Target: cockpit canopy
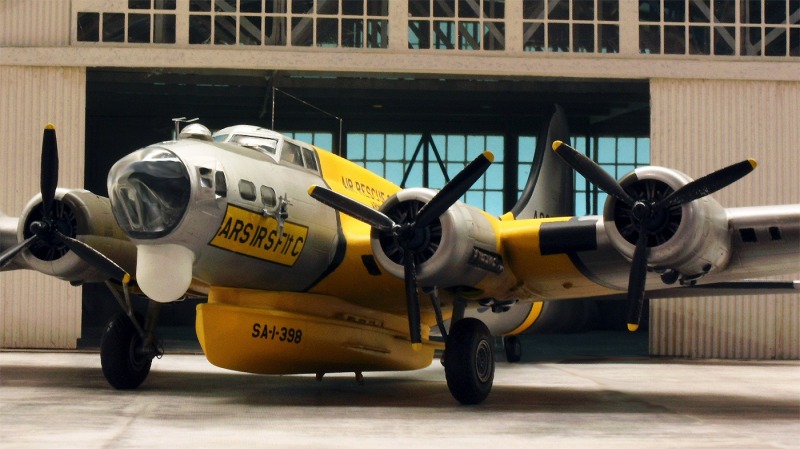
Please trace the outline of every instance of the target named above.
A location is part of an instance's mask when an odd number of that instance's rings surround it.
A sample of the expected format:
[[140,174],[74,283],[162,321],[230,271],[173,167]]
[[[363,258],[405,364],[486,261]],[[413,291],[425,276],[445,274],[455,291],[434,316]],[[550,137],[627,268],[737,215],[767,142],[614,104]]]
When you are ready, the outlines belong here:
[[316,151],[306,144],[291,139],[277,132],[264,128],[246,125],[238,125],[220,130],[213,134],[213,140],[217,142],[232,143],[248,148],[256,150],[271,157],[277,162],[313,171],[319,173],[319,166]]

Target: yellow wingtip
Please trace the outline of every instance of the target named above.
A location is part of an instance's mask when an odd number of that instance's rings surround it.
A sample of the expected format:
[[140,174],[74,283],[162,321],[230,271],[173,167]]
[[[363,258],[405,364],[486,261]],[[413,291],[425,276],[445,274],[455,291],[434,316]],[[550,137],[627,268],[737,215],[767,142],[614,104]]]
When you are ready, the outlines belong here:
[[494,156],[492,152],[490,151],[485,151],[484,150],[483,155],[490,163],[494,162]]
[[552,147],[552,148],[554,151],[558,149],[563,143],[562,141],[558,140],[557,140],[553,142]]
[[412,343],[412,349],[416,352],[420,351],[422,348],[422,344],[420,343]]
[[753,159],[748,159],[748,161],[751,165],[754,170],[757,166],[757,162]]
[[638,330],[639,326],[638,324],[628,323],[627,325],[628,329],[630,332],[634,332]]
[[55,130],[55,126],[51,123],[48,123],[45,127],[45,129],[51,130]]

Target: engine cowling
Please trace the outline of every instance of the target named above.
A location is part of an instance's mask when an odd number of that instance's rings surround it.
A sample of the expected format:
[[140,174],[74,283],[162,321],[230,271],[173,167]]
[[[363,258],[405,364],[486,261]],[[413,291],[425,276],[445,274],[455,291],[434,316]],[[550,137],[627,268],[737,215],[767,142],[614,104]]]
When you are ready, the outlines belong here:
[[[422,249],[417,251],[417,281],[421,287],[440,287],[471,286],[476,284],[489,272],[499,273],[503,271],[502,258],[496,253],[497,245],[497,237],[493,228],[482,211],[458,201],[426,228],[419,241],[413,243]],[[384,202],[380,210],[396,223],[401,224],[416,216],[421,208],[435,196],[435,191],[422,188],[412,188],[402,190]],[[378,262],[387,272],[401,279],[404,278],[403,249],[400,243],[389,233],[383,233],[373,229],[371,236],[372,250]]]
[[[136,248],[118,226],[112,216],[109,199],[84,190],[66,189],[56,189],[53,207],[53,217],[59,230],[63,234],[83,241],[115,262],[130,273],[134,272],[136,257]],[[89,282],[101,282],[107,279],[105,275],[84,261],[59,242],[45,242],[39,241],[21,253],[24,263],[29,268],[77,284]],[[18,221],[17,236],[18,242],[32,236],[31,223],[42,218],[41,195],[37,195],[25,206]]]
[[[689,279],[695,278],[727,265],[730,258],[731,242],[724,208],[711,197],[707,196],[696,200],[661,211],[649,222],[648,227],[651,232],[647,244],[649,250],[648,265],[657,270],[672,270]],[[690,177],[678,171],[661,167],[651,166],[639,168],[620,179],[619,183],[634,200],[643,199],[657,201],[692,181]],[[605,229],[612,245],[627,259],[632,260],[638,235],[637,222],[629,206],[609,196],[604,207]]]

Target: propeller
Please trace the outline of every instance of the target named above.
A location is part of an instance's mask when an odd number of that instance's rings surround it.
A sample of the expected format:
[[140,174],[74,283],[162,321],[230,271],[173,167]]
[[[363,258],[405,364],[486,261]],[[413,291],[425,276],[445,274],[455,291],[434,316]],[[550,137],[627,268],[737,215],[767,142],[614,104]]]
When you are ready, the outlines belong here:
[[42,201],[41,219],[32,222],[29,229],[32,235],[20,243],[8,249],[0,255],[0,269],[12,262],[17,255],[32,245],[37,243],[49,246],[64,245],[89,264],[93,266],[110,278],[118,280],[127,285],[131,277],[120,267],[101,253],[85,243],[63,234],[59,229],[59,217],[54,216],[53,211],[58,180],[58,169],[59,163],[55,128],[51,123],[44,128],[42,143],[41,176],[40,182]]
[[404,278],[410,337],[413,347],[418,350],[421,346],[421,327],[420,304],[417,277],[417,260],[420,252],[424,249],[427,242],[426,228],[449,209],[485,172],[493,161],[493,153],[486,151],[477,157],[449,182],[429,201],[416,213],[406,214],[401,223],[397,223],[387,215],[353,199],[320,186],[311,186],[308,191],[310,196],[339,211],[370,225],[377,231],[393,238],[401,249],[403,254]]
[[553,150],[580,174],[610,196],[626,204],[630,209],[630,215],[638,234],[632,259],[628,287],[628,299],[629,305],[627,321],[629,330],[634,331],[639,328],[644,300],[647,269],[648,238],[653,232],[650,227],[651,221],[660,215],[667,214],[669,209],[685,204],[713,193],[737,181],[754,170],[757,162],[749,159],[718,170],[691,182],[659,200],[645,198],[634,200],[614,178],[593,161],[567,144],[556,140],[553,144]]

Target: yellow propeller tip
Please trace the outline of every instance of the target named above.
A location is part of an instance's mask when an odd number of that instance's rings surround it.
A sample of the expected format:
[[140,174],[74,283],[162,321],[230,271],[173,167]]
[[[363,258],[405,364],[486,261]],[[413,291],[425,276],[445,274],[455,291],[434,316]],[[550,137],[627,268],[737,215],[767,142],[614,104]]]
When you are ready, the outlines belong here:
[[751,165],[754,170],[757,166],[757,162],[753,159],[748,159],[748,161]]
[[494,156],[492,152],[488,151],[484,151],[483,154],[483,155],[490,163],[494,162]]
[[129,284],[131,280],[130,274],[126,273],[123,278],[122,282],[124,283],[122,284]]
[[552,147],[552,148],[554,151],[558,149],[563,143],[562,141],[558,140],[557,140],[553,142]]
[[412,343],[412,349],[416,352],[420,351],[422,348],[422,344],[420,343]]
[[313,185],[309,187],[307,191],[309,195],[312,195],[313,191],[318,187],[315,185]]
[[45,127],[45,129],[50,130],[55,130],[55,126],[51,123],[48,123]]
[[634,332],[638,330],[639,326],[638,324],[628,323],[627,325],[628,329],[630,332]]

